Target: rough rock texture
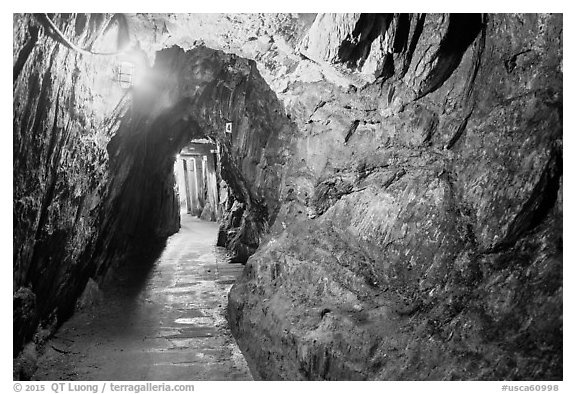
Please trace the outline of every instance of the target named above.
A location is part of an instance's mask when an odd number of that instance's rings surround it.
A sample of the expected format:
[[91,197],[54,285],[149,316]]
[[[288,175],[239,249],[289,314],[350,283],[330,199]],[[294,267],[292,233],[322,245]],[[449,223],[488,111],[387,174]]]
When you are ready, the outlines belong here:
[[[324,15],[316,19],[301,47],[308,58],[346,73],[351,81],[375,78],[375,83],[340,89],[329,81],[293,82],[283,99],[299,130],[284,200],[270,240],[249,260],[243,276],[230,293],[229,315],[238,341],[263,379],[562,379],[562,220],[561,209],[562,143],[562,17],[557,15]],[[384,59],[384,65],[368,66],[378,58]]]
[[[18,353],[24,342],[30,340],[40,322],[44,326],[52,326],[58,317],[69,314],[93,269],[90,259],[99,230],[97,224],[107,176],[106,165],[106,146],[110,129],[105,122],[112,113],[123,92],[112,84],[112,60],[108,57],[94,57],[89,60],[57,43],[46,34],[47,30],[38,16],[14,14],[14,130],[14,180],[13,187],[14,207],[14,354]],[[75,37],[76,44],[85,47],[93,44],[97,31],[110,20],[110,16],[99,15],[77,16],[54,16],[55,21],[69,37]]]
[[[70,311],[89,278],[101,279],[128,248],[167,236],[178,228],[171,168],[173,157],[189,138],[208,136],[221,145],[221,175],[230,188],[219,241],[234,251],[238,260],[248,260],[245,271],[230,293],[229,320],[240,346],[249,359],[253,373],[267,379],[562,379],[562,15],[525,14],[331,14],[317,15],[259,14],[139,14],[120,16],[53,15],[55,22],[79,45],[109,51],[118,48],[119,26],[99,35],[109,21],[124,21],[139,46],[138,54],[153,69],[145,83],[127,94],[110,82],[114,59],[82,56],[55,43],[37,17],[16,14],[14,28],[14,354],[42,327],[50,328]],[[232,140],[222,131],[229,120],[235,125]]]

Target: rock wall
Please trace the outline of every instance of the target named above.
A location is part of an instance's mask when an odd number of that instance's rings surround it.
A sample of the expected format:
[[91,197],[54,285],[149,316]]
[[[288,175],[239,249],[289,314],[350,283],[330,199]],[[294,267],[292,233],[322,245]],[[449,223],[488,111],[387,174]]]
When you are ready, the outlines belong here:
[[[562,379],[562,16],[556,15],[319,15],[298,47],[306,60],[322,70],[324,77],[310,81],[294,80],[281,96],[299,131],[282,205],[270,239],[250,258],[243,275],[231,291],[228,311],[234,334],[262,379]],[[326,79],[330,72],[338,72],[338,78]],[[345,77],[351,84],[336,84]]]
[[[117,117],[115,109],[121,98],[123,92],[112,83],[112,58],[103,56],[86,57],[58,43],[41,15],[24,15],[14,14],[13,91],[13,142],[13,196],[14,234],[13,238],[14,274],[14,356],[20,351],[24,342],[29,341],[39,325],[53,329],[57,321],[70,313],[76,299],[95,268],[90,259],[99,233],[98,225],[103,197],[108,179],[106,145],[115,128],[109,121]],[[94,42],[111,19],[111,15],[52,15],[54,21],[67,37],[74,37],[74,45],[108,51],[112,45],[107,41],[100,41],[101,46],[94,46]]]

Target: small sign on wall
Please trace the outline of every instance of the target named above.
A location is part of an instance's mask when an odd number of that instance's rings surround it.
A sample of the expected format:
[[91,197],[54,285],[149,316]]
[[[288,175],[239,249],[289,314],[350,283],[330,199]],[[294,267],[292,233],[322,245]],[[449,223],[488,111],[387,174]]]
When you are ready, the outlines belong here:
[[227,133],[232,133],[232,124],[231,122],[227,122],[226,124],[225,131]]

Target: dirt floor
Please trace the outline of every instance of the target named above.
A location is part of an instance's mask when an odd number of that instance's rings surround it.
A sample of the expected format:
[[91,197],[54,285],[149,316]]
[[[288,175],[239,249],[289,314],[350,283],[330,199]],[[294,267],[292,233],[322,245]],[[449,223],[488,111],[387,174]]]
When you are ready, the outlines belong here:
[[104,286],[100,300],[97,304],[77,313],[60,328],[47,345],[32,380],[253,380],[247,364],[230,332],[225,316],[227,297],[230,288],[244,267],[240,264],[228,264],[224,250],[215,246],[218,224],[210,222],[204,222],[183,214],[181,231],[170,237],[161,255],[150,263],[139,261],[129,261],[116,271],[114,280]]

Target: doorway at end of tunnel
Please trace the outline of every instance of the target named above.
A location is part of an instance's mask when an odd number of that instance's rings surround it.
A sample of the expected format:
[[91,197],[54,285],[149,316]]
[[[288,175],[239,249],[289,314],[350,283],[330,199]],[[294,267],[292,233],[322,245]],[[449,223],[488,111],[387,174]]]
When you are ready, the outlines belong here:
[[[222,216],[221,201],[225,200],[227,196],[226,188],[218,173],[219,163],[219,145],[208,138],[192,139],[186,146],[184,146],[176,157],[174,165],[175,187],[180,209],[180,215],[191,215],[207,221],[218,221]],[[219,191],[219,185],[223,187]]]

